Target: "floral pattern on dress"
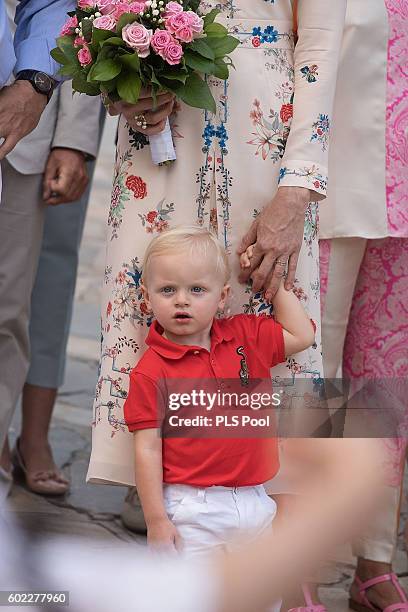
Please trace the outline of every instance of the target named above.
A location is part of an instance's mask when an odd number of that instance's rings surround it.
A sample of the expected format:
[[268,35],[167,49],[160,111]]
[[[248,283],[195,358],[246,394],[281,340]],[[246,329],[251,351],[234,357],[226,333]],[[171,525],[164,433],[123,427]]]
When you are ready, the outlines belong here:
[[149,145],[149,138],[143,134],[134,130],[127,123],[127,127],[129,131],[129,144],[136,150],[140,150]]
[[156,210],[151,210],[146,213],[140,214],[138,215],[142,222],[142,225],[145,229],[147,233],[159,233],[169,228],[169,221],[174,210],[174,203],[165,204],[165,197],[157,205]]
[[147,185],[140,176],[128,175],[125,183],[127,188],[132,192],[135,199],[144,199],[147,195]]
[[280,73],[278,74],[285,74],[289,81],[293,83],[294,81],[294,69],[291,63],[289,54],[292,52],[285,49],[277,48],[279,49],[272,48],[264,49],[264,53],[265,59],[268,58],[271,60],[265,62],[265,68],[269,71],[275,71]]
[[303,167],[291,169],[285,166],[281,168],[279,178],[280,183],[284,178],[288,176],[292,176],[300,178],[306,180],[309,187],[318,191],[321,190],[326,190],[327,186],[327,176],[323,176],[320,172],[319,166],[313,165],[307,167]]
[[118,232],[123,220],[123,215],[126,203],[131,199],[132,192],[126,185],[127,172],[131,166],[131,155],[128,150],[124,155],[118,158],[115,164],[115,168],[110,207],[108,217],[108,226],[112,227],[111,240],[112,240],[118,237]]
[[236,0],[221,0],[221,2],[217,2],[215,3],[211,0],[201,0],[199,7],[199,9],[203,14],[207,13],[213,9],[213,8],[217,8],[221,13],[225,13],[228,17],[233,18],[238,16],[240,9],[237,4]]
[[262,314],[273,315],[273,306],[269,302],[265,301],[263,292],[252,293],[250,285],[247,285],[245,292],[248,296],[248,301],[243,304],[243,310],[244,314]]
[[[212,214],[212,222],[210,216],[210,225],[217,228],[227,253],[230,252],[231,243],[229,233],[231,229],[230,216],[230,190],[233,185],[233,177],[228,167],[227,161],[229,152],[227,146],[229,138],[228,129],[229,114],[228,99],[228,81],[223,82],[216,79],[209,79],[209,84],[217,90],[217,110],[215,116],[205,111],[204,116],[204,129],[202,135],[202,150],[204,157],[203,163],[196,174],[196,183],[199,188],[196,199],[197,209],[197,223],[203,226],[207,217]],[[209,212],[207,206],[214,197],[216,206]]]
[[317,204],[312,204],[308,206],[305,216],[304,239],[303,237],[304,242],[307,246],[307,251],[309,256],[312,257],[313,255],[313,245],[317,239],[318,235],[318,219]]
[[330,120],[328,115],[320,113],[317,120],[313,124],[313,132],[310,141],[320,143],[322,151],[326,151],[328,147],[329,138],[330,130]]
[[254,27],[252,33],[252,44],[254,47],[258,47],[265,43],[275,43],[279,38],[279,32],[272,25],[268,25],[268,26],[262,29],[260,26]]
[[287,140],[290,130],[290,125],[293,114],[293,103],[283,103],[279,111],[270,108],[268,118],[266,118],[259,100],[255,99],[253,103],[253,109],[249,114],[256,131],[251,133],[256,137],[246,143],[258,147],[254,156],[261,156],[264,161],[270,159],[275,163],[279,161],[284,155]]
[[301,74],[302,72],[302,77],[304,77],[308,83],[314,83],[317,81],[318,73],[318,65],[316,64],[309,65],[311,66],[306,65],[300,69]]

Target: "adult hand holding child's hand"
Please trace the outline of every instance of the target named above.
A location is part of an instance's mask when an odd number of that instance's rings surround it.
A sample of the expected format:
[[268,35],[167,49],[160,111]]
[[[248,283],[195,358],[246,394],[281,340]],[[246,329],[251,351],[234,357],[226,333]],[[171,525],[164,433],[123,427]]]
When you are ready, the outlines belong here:
[[181,544],[181,538],[175,526],[167,517],[164,517],[147,524],[147,540],[149,547],[154,548],[152,549],[163,551],[174,550],[180,552],[182,547]]
[[305,215],[306,209],[310,199],[310,193],[308,189],[297,187],[280,187],[272,201],[262,211],[255,220],[247,233],[242,240],[238,250],[240,256],[253,244],[253,250],[250,265],[245,267],[239,277],[241,282],[247,282],[251,276],[253,283],[253,292],[264,290],[266,299],[270,301],[278,289],[288,266],[285,288],[289,290],[293,288],[298,259],[303,239]]

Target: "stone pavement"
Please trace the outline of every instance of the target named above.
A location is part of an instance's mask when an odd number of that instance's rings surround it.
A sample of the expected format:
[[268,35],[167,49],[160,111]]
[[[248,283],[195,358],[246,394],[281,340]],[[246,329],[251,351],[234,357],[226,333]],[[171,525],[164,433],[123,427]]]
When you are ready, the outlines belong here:
[[[51,428],[51,441],[57,463],[63,466],[72,483],[70,494],[63,500],[57,498],[47,499],[28,493],[23,487],[15,486],[10,500],[13,509],[24,522],[40,524],[42,530],[50,535],[65,534],[88,535],[101,543],[135,540],[144,541],[123,529],[119,517],[122,501],[126,491],[123,487],[89,485],[85,483],[91,436],[90,427],[92,412],[92,399],[96,382],[99,352],[100,298],[105,256],[105,226],[112,182],[116,120],[109,117],[106,124],[92,190],[80,256],[79,274],[77,283],[72,327],[68,347],[67,371],[65,383],[60,392]],[[20,414],[16,414],[12,426],[11,439],[12,443],[19,427]]]
[[[10,500],[12,513],[26,526],[49,536],[65,535],[86,536],[91,538],[95,548],[107,549],[119,541],[132,542],[144,546],[144,538],[132,534],[122,527],[119,516],[125,489],[121,487],[85,484],[85,477],[90,449],[90,424],[92,412],[92,399],[96,380],[99,349],[99,312],[100,292],[104,268],[105,243],[105,228],[112,176],[116,119],[107,119],[99,160],[97,165],[80,257],[80,263],[72,328],[68,349],[66,380],[60,392],[51,430],[51,441],[57,462],[70,477],[72,485],[70,493],[63,499],[47,499],[31,494],[19,485],[15,485]],[[342,563],[324,572],[322,594],[325,601],[333,611],[347,610],[347,593],[353,569],[351,557],[346,553]],[[397,562],[397,569],[408,589],[408,562],[402,551],[402,537]],[[12,428],[11,438],[13,443],[19,427],[19,414],[15,415]],[[404,515],[406,519],[407,509],[404,501]]]

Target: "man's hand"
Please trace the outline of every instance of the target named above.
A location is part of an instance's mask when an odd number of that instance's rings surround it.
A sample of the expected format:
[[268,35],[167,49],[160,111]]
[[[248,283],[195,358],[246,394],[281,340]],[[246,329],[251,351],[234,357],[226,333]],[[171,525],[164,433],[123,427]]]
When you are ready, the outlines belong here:
[[238,250],[240,257],[250,245],[254,245],[250,265],[242,271],[239,278],[241,282],[247,282],[251,276],[253,283],[253,289],[254,293],[264,290],[266,299],[270,302],[280,286],[281,280],[288,267],[285,289],[289,291],[293,288],[298,259],[303,240],[305,212],[310,199],[310,191],[304,188],[296,187],[280,187],[271,203],[264,208],[242,240]]
[[149,547],[155,550],[172,551],[170,550],[180,551],[182,547],[181,544],[181,539],[177,530],[173,523],[166,517],[150,522],[147,521],[147,540]]
[[[164,130],[167,118],[172,114],[175,103],[175,96],[171,93],[165,93],[157,95],[157,104],[155,105],[150,89],[142,89],[138,103],[134,105],[123,102],[118,102],[106,107],[111,115],[123,114],[131,128],[148,136],[159,134]],[[144,129],[138,124],[136,118],[142,115],[146,121],[147,127]]]
[[49,205],[56,205],[76,201],[81,197],[85,190],[88,183],[88,175],[84,155],[79,151],[66,148],[55,148],[51,152],[48,158],[43,181],[43,198],[45,203]]
[[0,147],[0,160],[10,153],[17,143],[20,140],[34,129],[37,125],[47,103],[47,99],[46,95],[36,92],[30,83],[27,81],[20,80],[15,82],[11,85],[0,89],[0,138],[6,139]]

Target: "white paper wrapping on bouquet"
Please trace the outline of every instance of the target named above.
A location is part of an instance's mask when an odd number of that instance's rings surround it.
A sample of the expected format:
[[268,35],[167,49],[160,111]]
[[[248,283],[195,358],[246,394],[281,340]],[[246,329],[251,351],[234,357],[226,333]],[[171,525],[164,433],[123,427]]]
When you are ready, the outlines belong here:
[[174,161],[177,159],[172,136],[171,127],[168,119],[167,119],[165,128],[160,134],[149,137],[153,163],[156,165],[169,161]]

